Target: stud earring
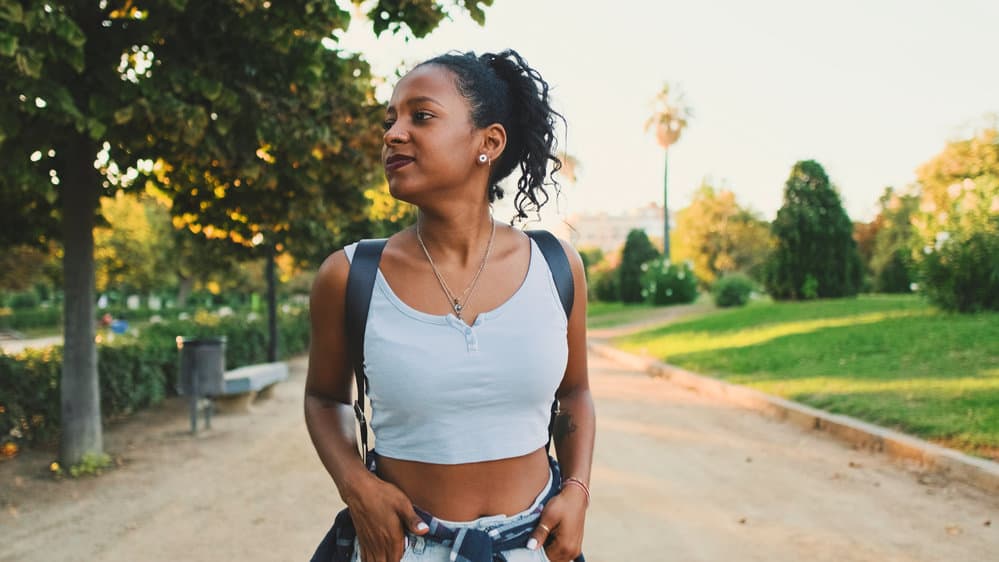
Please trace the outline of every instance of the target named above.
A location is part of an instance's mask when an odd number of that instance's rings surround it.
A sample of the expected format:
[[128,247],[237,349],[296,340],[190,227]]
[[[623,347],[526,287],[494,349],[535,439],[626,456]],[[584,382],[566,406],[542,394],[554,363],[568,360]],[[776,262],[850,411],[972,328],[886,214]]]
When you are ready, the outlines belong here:
[[483,153],[478,156],[478,163],[483,164],[487,163],[488,159],[487,155]]

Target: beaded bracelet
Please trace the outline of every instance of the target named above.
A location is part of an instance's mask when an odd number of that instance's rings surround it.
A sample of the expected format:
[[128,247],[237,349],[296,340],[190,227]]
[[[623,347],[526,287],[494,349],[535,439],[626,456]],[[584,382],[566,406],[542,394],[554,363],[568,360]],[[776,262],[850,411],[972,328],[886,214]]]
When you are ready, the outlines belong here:
[[588,508],[590,501],[590,493],[588,487],[582,481],[577,478],[573,477],[565,478],[562,484],[563,491],[567,485],[575,485],[579,487],[583,492],[585,497],[585,504]]

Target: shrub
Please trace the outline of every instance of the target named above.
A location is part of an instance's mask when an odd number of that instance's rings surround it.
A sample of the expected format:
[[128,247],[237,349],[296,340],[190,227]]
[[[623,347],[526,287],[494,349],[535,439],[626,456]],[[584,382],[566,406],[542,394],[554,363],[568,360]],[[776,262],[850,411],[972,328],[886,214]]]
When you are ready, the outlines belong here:
[[675,264],[667,263],[663,258],[656,258],[641,265],[642,272],[642,297],[648,302],[654,305],[663,305],[693,302],[698,297],[697,289],[698,281],[692,269],[688,263]]
[[[179,363],[176,339],[177,335],[198,337],[223,335],[227,338],[226,365],[228,369],[266,361],[266,320],[235,317],[224,318],[200,316],[201,324],[191,320],[152,324],[144,328],[138,337],[121,336],[98,346],[98,371],[102,415],[105,420],[121,417],[159,402],[166,396],[175,394]],[[60,389],[62,346],[53,346],[45,349],[30,349],[13,356],[0,354],[0,435],[0,449],[10,442],[16,445],[49,442],[58,437],[60,414]],[[304,352],[308,348],[309,327],[307,311],[290,309],[281,314],[278,322],[281,357]]]
[[921,288],[932,302],[942,308],[962,312],[974,312],[982,310],[999,310],[999,228],[994,230],[965,233],[961,238],[951,237],[926,253],[921,265],[922,279]]
[[589,276],[588,284],[591,294],[593,300],[605,302],[615,302],[620,301],[619,269],[611,266],[608,262],[604,261],[591,267]]
[[766,286],[771,295],[776,299],[831,298],[856,295],[860,288],[863,273],[861,260],[853,234],[853,225],[842,206],[840,198],[821,165],[813,161],[803,161],[795,164],[785,186],[784,203],[772,225],[776,246],[767,263]]
[[61,314],[62,312],[60,307],[44,308],[22,309],[12,310],[8,308],[0,308],[0,329],[13,330],[20,330],[40,328],[57,328],[61,323]]
[[733,307],[746,305],[749,299],[756,286],[752,279],[741,273],[732,273],[723,277],[716,282],[712,288],[712,293],[715,303],[719,307]]
[[620,300],[626,303],[643,302],[642,265],[650,260],[658,257],[659,253],[651,243],[645,231],[638,229],[632,229],[628,235],[622,253],[621,262],[618,275]]

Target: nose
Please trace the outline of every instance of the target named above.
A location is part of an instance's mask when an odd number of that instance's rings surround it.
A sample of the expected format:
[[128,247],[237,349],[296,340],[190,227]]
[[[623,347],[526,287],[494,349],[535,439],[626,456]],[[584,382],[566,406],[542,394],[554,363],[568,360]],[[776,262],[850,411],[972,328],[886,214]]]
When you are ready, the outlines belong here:
[[389,129],[385,131],[383,138],[384,144],[389,145],[400,144],[406,142],[408,136],[400,125],[397,120]]

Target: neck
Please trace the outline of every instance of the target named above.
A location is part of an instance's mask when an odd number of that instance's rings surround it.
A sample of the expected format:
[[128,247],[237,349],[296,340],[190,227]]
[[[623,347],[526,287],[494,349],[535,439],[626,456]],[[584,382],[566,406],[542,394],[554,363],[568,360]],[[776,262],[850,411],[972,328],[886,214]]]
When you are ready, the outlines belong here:
[[419,212],[417,227],[425,245],[433,255],[435,262],[457,264],[463,267],[480,264],[482,254],[492,234],[493,220],[487,206],[475,211],[448,215],[436,214],[424,211]]

